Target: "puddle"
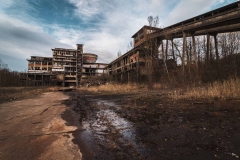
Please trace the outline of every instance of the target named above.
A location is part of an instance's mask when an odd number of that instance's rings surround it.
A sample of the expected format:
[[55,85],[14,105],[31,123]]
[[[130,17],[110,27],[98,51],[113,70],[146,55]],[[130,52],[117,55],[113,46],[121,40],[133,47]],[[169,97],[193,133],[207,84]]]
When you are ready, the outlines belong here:
[[136,142],[136,132],[135,128],[134,123],[129,121],[121,116],[120,114],[116,113],[119,108],[114,102],[103,100],[99,100],[93,99],[90,101],[91,105],[99,109],[94,113],[87,114],[87,118],[82,121],[82,127],[84,130],[81,136],[84,136],[89,143],[93,144],[93,141],[96,141],[101,148],[109,151],[106,152],[114,151],[115,152],[123,152],[120,154],[126,156],[125,152],[127,152],[131,158],[133,154],[138,156],[138,154],[143,155],[145,150],[144,145],[140,142]]

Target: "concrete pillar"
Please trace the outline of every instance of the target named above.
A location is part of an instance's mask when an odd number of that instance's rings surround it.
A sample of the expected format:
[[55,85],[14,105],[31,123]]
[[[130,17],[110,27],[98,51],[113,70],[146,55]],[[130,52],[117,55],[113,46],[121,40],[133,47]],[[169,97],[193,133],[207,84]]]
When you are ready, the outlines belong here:
[[206,58],[205,56],[206,60],[206,63],[209,64],[209,59],[210,45],[210,36],[211,35],[207,34],[207,45]]
[[[217,34],[215,34],[214,37],[215,48],[216,56],[216,60],[219,61],[219,57],[218,46]],[[239,4],[240,4],[240,3],[239,2]]]
[[164,45],[163,41],[161,41],[162,47],[162,58],[164,61],[165,57],[164,52],[165,54],[164,49]]
[[174,47],[174,43],[173,39],[171,40],[172,46],[172,53],[173,59],[175,62],[175,58]]
[[186,33],[183,33],[183,45],[182,58],[182,70],[184,74],[185,66],[185,59],[186,45]]
[[212,45],[211,40],[210,38],[209,48],[210,52],[209,50],[209,57],[210,65],[212,63],[213,57],[212,50],[213,46]]
[[[77,45],[76,59],[76,88],[78,85],[78,57],[79,59],[78,55],[79,57],[78,53],[78,49],[80,52],[82,48],[82,46]],[[82,64],[81,63],[81,65],[82,65]]]
[[168,40],[166,40],[166,45],[165,56],[166,62],[168,58]]
[[42,71],[42,60],[41,62],[41,73]]
[[194,60],[196,65],[197,68],[198,66],[198,61],[197,57],[196,44],[195,37],[196,36],[192,35],[193,49],[194,56]]

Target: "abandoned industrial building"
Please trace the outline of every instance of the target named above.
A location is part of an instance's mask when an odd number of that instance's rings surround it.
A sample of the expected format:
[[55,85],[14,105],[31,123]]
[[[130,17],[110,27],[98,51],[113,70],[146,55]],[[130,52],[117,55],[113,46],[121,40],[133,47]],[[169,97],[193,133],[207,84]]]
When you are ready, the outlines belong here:
[[[226,33],[239,31],[240,27],[239,23],[240,21],[240,3],[239,1],[223,7],[222,7],[186,20],[164,28],[159,28],[147,26],[142,27],[139,31],[132,36],[134,40],[134,48],[110,63],[107,70],[114,80],[125,82],[133,81],[137,82],[146,81],[150,77],[159,78],[163,72],[167,72],[174,69],[181,67],[183,76],[186,71],[185,67],[194,65],[197,71],[198,68],[199,58],[197,54],[196,40],[196,36],[207,36],[206,44],[205,66],[209,66],[210,61],[214,60],[218,62],[219,60],[218,42],[217,35],[222,33]],[[194,56],[190,58],[186,45],[188,36],[191,40],[191,51]],[[211,35],[214,39],[215,56],[210,49],[210,39]],[[181,51],[174,43],[174,39],[176,39],[180,37],[182,42]],[[178,51],[178,55],[181,59],[181,64],[177,63],[175,49]],[[170,54],[168,48],[169,46],[169,40],[171,43],[171,52]]]
[[89,53],[85,53],[83,54],[83,58],[82,75],[82,82],[85,82],[89,80],[89,77],[97,77],[102,75],[105,74],[106,70],[106,67],[109,65],[105,63],[96,63],[98,56],[95,54]]
[[27,59],[28,63],[28,72],[20,74],[21,85],[28,86],[42,86],[40,85],[46,86],[50,85],[73,86],[77,86],[80,82],[85,80],[92,76],[99,76],[104,73],[104,70],[107,64],[101,63],[95,63],[97,59],[97,55],[88,53],[83,53],[83,44],[77,44],[77,50],[72,49],[58,48],[52,49],[52,57],[47,57],[31,56],[31,59]]
[[154,59],[153,56],[158,56],[158,51],[154,52],[155,53],[151,52],[154,46],[154,41],[149,42],[151,43],[143,43],[147,41],[148,41],[149,35],[161,29],[159,28],[148,26],[143,26],[141,29],[132,36],[134,43],[134,48],[129,51],[109,64],[107,69],[110,76],[112,76],[114,80],[124,82],[143,82],[147,80],[147,76],[152,73],[151,71],[153,68]]
[[[108,64],[102,63],[96,63],[97,55],[89,53],[83,55],[83,45],[77,45],[77,50],[58,48],[52,49],[52,58],[48,57],[40,57],[32,56],[30,60],[28,60],[28,72],[21,75],[21,81],[22,85],[43,85],[58,84],[64,86],[79,85],[81,81],[86,81],[89,76],[98,76],[105,74],[113,78],[113,80],[124,82],[143,82],[147,81],[149,77],[155,77],[162,72],[164,72],[165,68],[174,70],[179,67],[182,69],[182,73],[184,74],[186,65],[195,65],[198,69],[198,60],[195,36],[206,36],[206,64],[208,64],[213,57],[218,61],[219,57],[217,34],[239,31],[240,27],[240,2],[236,2],[231,4],[211,11],[186,20],[164,28],[160,28],[149,26],[144,26],[132,36],[134,45],[132,49]],[[180,51],[174,43],[174,39],[182,37],[181,56],[181,64],[177,65],[175,49],[180,53]],[[188,52],[186,46],[186,39],[191,37],[191,49],[193,57],[189,58]],[[215,56],[210,50],[210,39],[211,35],[214,39]],[[170,41],[171,45],[171,54],[168,49]]]

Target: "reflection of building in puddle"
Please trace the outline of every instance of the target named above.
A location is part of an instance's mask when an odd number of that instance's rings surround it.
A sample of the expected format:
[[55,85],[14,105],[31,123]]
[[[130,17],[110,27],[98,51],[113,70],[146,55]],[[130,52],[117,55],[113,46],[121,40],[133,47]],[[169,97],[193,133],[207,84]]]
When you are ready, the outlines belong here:
[[[119,106],[118,106],[113,102],[102,100],[98,100],[97,105],[97,106],[102,107],[104,107],[99,111],[97,113],[97,117],[96,122],[92,123],[91,128],[97,133],[101,135],[104,135],[113,134],[117,135],[118,140],[125,145],[130,145],[134,147],[138,153],[143,153],[145,149],[144,145],[141,144],[141,142],[136,143],[136,131],[133,123],[124,118],[123,118],[118,114],[114,111],[119,109]],[[107,141],[107,139],[104,140]],[[112,108],[113,110],[110,109]]]
[[132,146],[133,151],[135,151],[141,154],[144,154],[146,150],[145,146],[140,142],[137,139],[136,133],[136,129],[133,123],[122,117],[121,118],[121,114],[115,113],[119,111],[120,107],[115,104],[114,102],[102,100],[97,100],[97,103],[95,98],[91,100],[92,105],[98,107],[100,110],[90,117],[87,118],[82,121],[82,129],[85,129],[84,130],[81,135],[93,148],[96,143],[101,146],[110,146],[107,144],[114,144],[115,148],[117,146],[121,148],[125,146]]
[[118,106],[113,102],[102,100],[98,100],[97,103],[98,107],[100,105],[108,106],[106,107],[111,107],[118,108]]

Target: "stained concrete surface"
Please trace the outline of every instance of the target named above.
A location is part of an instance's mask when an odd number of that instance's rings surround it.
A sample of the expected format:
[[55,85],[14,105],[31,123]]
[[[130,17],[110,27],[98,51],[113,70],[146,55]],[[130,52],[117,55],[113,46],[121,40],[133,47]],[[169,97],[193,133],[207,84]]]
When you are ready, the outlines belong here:
[[69,96],[68,96],[62,92],[48,92],[32,98],[30,99],[19,100],[0,104],[0,159],[3,160],[30,160],[37,159],[41,160],[52,159],[64,160],[68,159],[75,160],[83,158],[77,145],[72,142],[73,137],[72,132],[77,130],[77,127],[71,126],[66,126],[66,122],[60,117],[68,108],[63,102],[69,99]]

